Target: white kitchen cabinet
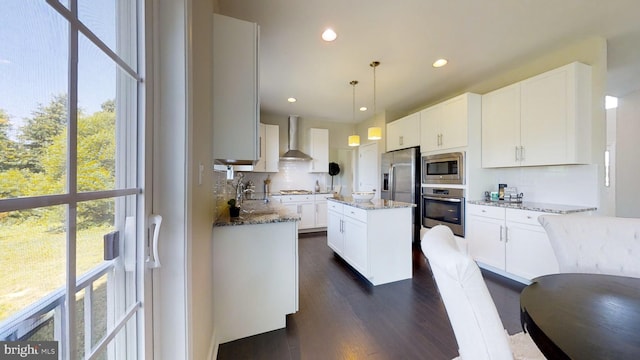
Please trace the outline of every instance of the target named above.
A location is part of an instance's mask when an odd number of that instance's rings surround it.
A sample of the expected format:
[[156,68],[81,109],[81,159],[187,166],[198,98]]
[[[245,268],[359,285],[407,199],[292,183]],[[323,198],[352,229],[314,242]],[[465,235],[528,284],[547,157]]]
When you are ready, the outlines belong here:
[[328,221],[327,204],[327,198],[332,198],[334,194],[330,194],[325,194],[291,195],[284,195],[272,196],[272,200],[280,202],[281,204],[291,212],[299,214],[301,218],[298,228],[302,231],[310,231],[321,230],[327,227]]
[[343,258],[350,264],[361,274],[366,277],[370,277],[370,269],[368,265],[369,254],[367,232],[366,210],[358,209],[349,206],[345,206],[343,213],[343,235],[345,239]]
[[313,228],[315,227],[315,216],[314,195],[284,195],[280,196],[280,203],[291,212],[299,214],[301,219],[298,225],[298,230],[303,230]]
[[[213,308],[217,339],[222,343],[286,327],[286,315],[297,312],[299,307],[298,238],[296,221],[232,226],[214,226],[212,238],[213,253]],[[242,314],[242,321],[238,321],[239,314]]]
[[591,66],[575,62],[484,95],[482,102],[482,167],[540,166],[545,165],[585,164],[590,162],[591,124]]
[[310,162],[310,172],[321,172],[328,173],[329,159],[329,129],[323,129],[311,128],[309,131],[309,145],[310,143],[309,155],[313,158]]
[[520,83],[517,83],[486,94],[482,96],[482,167],[487,168],[498,167],[519,166],[518,158],[518,154],[520,143]]
[[425,152],[445,150],[468,146],[468,129],[470,121],[478,120],[481,115],[481,96],[477,94],[466,93],[423,110],[420,113],[420,132],[421,136],[420,141],[421,152]]
[[391,151],[411,147],[420,146],[420,112],[417,112],[387,124],[387,130],[386,128],[387,138],[386,143],[387,151]]
[[544,228],[537,221],[538,216],[543,215],[549,215],[549,213],[543,213],[531,211],[511,209],[505,209],[506,223],[506,232],[505,236],[507,243],[505,256],[507,260],[506,268],[508,272],[526,279],[532,279],[539,276],[559,272],[559,266],[554,252]]
[[258,142],[259,122],[258,49],[258,28],[257,24],[217,14],[214,14],[213,25],[213,138],[212,142],[214,158],[217,162],[247,164],[253,165],[258,159],[259,146]]
[[378,285],[395,281],[407,279],[412,277],[411,259],[412,227],[412,207],[368,210],[330,200],[328,200],[328,209],[327,243],[330,248],[370,282],[374,285]]
[[557,273],[559,269],[556,258],[545,231],[537,221],[538,216],[551,214],[532,211],[468,204],[466,224],[467,224],[466,235],[473,258],[480,263],[523,279],[529,280],[545,274]]
[[260,148],[258,160],[254,166],[253,171],[256,172],[278,172],[279,152],[279,126],[277,125],[264,124],[260,123],[259,144]]
[[327,207],[328,207],[327,216],[327,239],[328,245],[333,251],[342,256],[344,252],[344,241],[342,224],[343,212],[343,205],[335,202],[328,202]]
[[314,196],[315,212],[315,228],[326,228],[328,219],[327,218],[328,203],[327,198],[333,197],[333,194],[317,194]]
[[468,212],[466,220],[466,237],[468,240],[471,254],[475,260],[499,269],[505,270],[505,253],[503,233],[504,225],[504,210],[500,209],[500,217],[495,218],[491,217],[473,216]]

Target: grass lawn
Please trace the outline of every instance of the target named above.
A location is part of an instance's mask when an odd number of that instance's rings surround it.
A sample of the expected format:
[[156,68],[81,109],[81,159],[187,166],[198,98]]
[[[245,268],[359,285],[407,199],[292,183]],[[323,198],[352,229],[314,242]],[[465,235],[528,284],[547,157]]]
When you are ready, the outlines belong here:
[[[65,286],[66,232],[49,232],[45,225],[1,225],[0,232],[0,322],[20,310],[35,302],[51,292]],[[77,236],[77,258],[76,271],[78,277],[99,264],[103,261],[103,235],[109,232],[113,229],[107,226],[78,231]]]

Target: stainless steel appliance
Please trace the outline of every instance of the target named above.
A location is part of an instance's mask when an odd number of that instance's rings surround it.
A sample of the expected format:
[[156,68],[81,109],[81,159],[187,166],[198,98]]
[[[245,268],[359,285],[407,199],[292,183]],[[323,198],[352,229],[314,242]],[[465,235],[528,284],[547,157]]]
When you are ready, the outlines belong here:
[[455,152],[451,153],[432,155],[422,157],[422,184],[465,184],[465,176],[464,172],[465,166],[464,162],[465,156],[465,152]]
[[413,214],[413,222],[414,227],[413,232],[414,242],[419,242],[420,227],[420,155],[419,146],[405,149],[388,152],[381,155],[381,199],[398,201],[416,204]]
[[438,225],[445,225],[449,227],[455,235],[462,237],[465,235],[465,198],[464,189],[422,187],[422,225],[428,228]]

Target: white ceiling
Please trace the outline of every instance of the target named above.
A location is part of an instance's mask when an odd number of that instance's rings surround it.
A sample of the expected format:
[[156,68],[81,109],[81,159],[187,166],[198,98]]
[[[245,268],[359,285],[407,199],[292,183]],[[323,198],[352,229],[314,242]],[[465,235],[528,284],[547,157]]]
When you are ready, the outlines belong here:
[[[284,116],[293,114],[316,119],[344,122],[352,122],[352,93],[351,80],[359,80],[356,90],[356,107],[367,106],[370,110],[363,113],[356,111],[356,122],[371,118],[373,109],[373,73],[369,63],[374,60],[382,62],[376,71],[376,112],[402,113],[455,94],[476,83],[516,66],[521,62],[575,42],[596,36],[607,38],[608,56],[608,95],[622,96],[640,88],[640,0],[322,0],[219,0],[219,10],[222,14],[258,23],[260,27],[260,91],[262,112]],[[335,28],[339,38],[332,43],[324,43],[319,36],[326,27]],[[449,65],[436,70],[430,64],[440,57],[448,58]],[[299,100],[293,104],[288,103],[287,98],[293,96]]]

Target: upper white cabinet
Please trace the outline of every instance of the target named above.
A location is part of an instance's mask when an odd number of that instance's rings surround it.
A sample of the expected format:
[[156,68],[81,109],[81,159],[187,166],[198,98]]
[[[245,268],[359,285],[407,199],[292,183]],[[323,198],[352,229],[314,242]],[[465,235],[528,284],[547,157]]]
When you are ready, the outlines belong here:
[[575,62],[501,89],[482,95],[482,167],[540,166],[545,165],[582,164],[590,162],[591,124],[591,66]]
[[310,128],[309,143],[310,144],[309,155],[313,158],[311,159],[309,172],[323,172],[328,173],[329,159],[329,129],[324,129]]
[[213,26],[213,148],[214,159],[223,163],[254,164],[258,159],[259,151],[258,135],[259,131],[258,41],[259,33],[257,24],[220,15],[214,13]]
[[254,166],[253,172],[278,172],[279,152],[279,126],[277,125],[264,124],[260,123],[259,142],[259,159]]
[[386,143],[387,151],[391,151],[416,146],[420,146],[420,112],[417,112],[392,122],[388,123],[386,128],[387,138]]
[[426,152],[443,150],[468,146],[468,132],[469,122],[479,118],[481,115],[481,96],[477,94],[467,93],[420,111],[420,142],[421,152]]

